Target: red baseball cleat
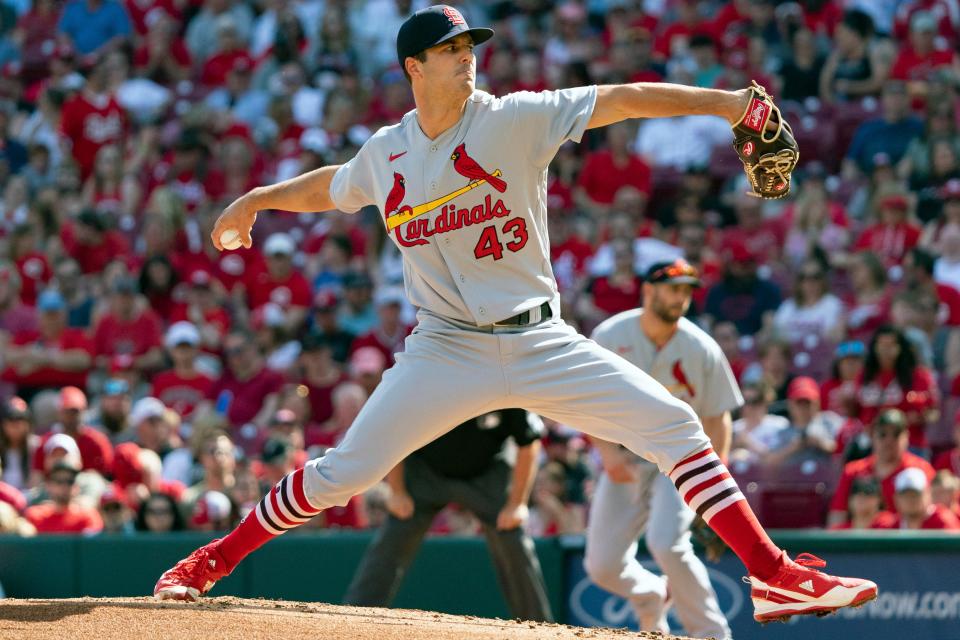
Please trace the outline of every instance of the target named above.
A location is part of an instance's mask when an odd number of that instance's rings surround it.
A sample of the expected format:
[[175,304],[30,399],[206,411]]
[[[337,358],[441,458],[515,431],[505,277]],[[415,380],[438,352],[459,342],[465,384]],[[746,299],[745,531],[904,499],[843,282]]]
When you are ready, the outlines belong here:
[[218,580],[229,575],[230,571],[217,548],[219,538],[191,553],[188,557],[180,561],[172,568],[163,573],[154,589],[154,597],[163,600],[169,599],[176,600],[195,601],[210,590]]
[[804,552],[793,561],[784,555],[785,564],[776,575],[765,582],[750,575],[751,595],[755,610],[754,617],[757,622],[785,621],[795,615],[811,615],[824,616],[844,607],[859,607],[877,597],[878,587],[873,581],[855,578],[835,577],[812,568],[826,566],[826,561]]

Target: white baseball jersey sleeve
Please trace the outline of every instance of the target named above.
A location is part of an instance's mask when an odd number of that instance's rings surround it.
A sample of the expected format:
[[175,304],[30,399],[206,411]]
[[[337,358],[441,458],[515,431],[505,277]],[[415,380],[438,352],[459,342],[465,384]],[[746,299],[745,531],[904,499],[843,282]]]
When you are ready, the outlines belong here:
[[468,99],[462,120],[432,141],[422,132],[414,110],[405,115],[399,124],[381,129],[364,144],[357,156],[338,169],[331,183],[330,195],[338,209],[350,213],[374,204],[381,210],[388,233],[403,255],[405,284],[411,304],[437,315],[486,326],[549,301],[555,317],[559,317],[559,295],[549,256],[546,199],[547,167],[560,145],[569,140],[580,141],[596,103],[596,86],[536,93],[520,92],[498,98],[479,90]]
[[687,402],[701,418],[715,417],[738,408],[743,404],[742,395],[728,362],[718,344],[705,332],[684,317],[680,319],[676,333],[659,351],[642,330],[639,319],[644,309],[635,309],[612,316],[596,327],[592,336],[596,342],[633,363],[663,385],[674,396]]

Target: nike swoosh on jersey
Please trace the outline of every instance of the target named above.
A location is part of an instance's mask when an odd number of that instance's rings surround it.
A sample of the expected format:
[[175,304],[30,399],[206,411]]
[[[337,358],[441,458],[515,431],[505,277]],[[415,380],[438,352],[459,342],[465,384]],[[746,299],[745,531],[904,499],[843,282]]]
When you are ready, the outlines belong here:
[[399,158],[407,153],[407,151],[406,151],[399,153],[395,154],[391,153],[389,156],[389,162],[393,162],[395,160]]

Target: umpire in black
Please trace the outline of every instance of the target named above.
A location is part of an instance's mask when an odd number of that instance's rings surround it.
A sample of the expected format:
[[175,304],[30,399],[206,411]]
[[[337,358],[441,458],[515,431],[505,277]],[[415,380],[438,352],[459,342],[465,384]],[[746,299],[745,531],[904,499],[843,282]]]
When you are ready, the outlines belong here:
[[[445,435],[416,451],[393,469],[386,478],[392,492],[388,502],[389,517],[377,533],[360,564],[344,598],[346,604],[361,606],[389,606],[437,513],[450,503],[455,503],[475,514],[481,523],[505,599],[513,616],[524,620],[553,621],[539,562],[532,541],[522,529],[528,515],[527,502],[536,474],[543,424],[539,417],[520,409],[507,409],[486,414],[463,423]],[[512,439],[516,446],[508,446],[508,439]]]

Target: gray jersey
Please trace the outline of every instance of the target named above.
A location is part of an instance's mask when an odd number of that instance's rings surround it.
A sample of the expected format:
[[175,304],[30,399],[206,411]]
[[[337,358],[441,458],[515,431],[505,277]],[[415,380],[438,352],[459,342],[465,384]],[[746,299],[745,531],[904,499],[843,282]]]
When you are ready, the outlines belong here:
[[644,309],[635,309],[612,316],[596,327],[591,337],[599,344],[630,361],[663,385],[672,395],[690,404],[701,418],[715,417],[742,406],[743,400],[738,385],[727,360],[719,346],[707,333],[685,318],[680,319],[676,333],[659,351],[642,330],[639,319]]
[[336,172],[329,191],[336,208],[348,213],[373,204],[381,209],[388,233],[403,254],[405,286],[411,303],[434,314],[486,326],[549,301],[555,317],[559,315],[559,295],[549,256],[546,195],[547,167],[560,145],[569,140],[579,141],[592,114],[596,99],[596,86],[535,93],[521,92],[499,98],[478,90],[467,100],[464,118],[433,141],[421,131],[414,111],[407,113],[399,124],[382,128],[366,142],[355,157]]

